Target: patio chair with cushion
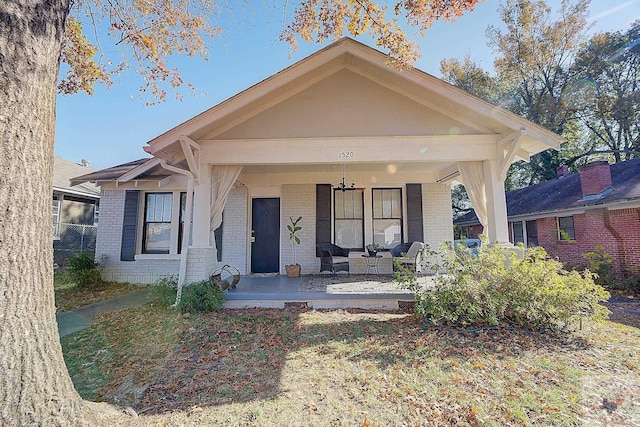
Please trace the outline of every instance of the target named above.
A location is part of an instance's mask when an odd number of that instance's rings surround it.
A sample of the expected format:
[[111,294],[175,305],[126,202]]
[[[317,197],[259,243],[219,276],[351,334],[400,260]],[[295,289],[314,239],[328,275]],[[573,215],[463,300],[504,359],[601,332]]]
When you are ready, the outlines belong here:
[[413,242],[409,247],[406,252],[401,252],[399,256],[393,256],[394,266],[398,260],[402,266],[417,272],[420,272],[421,268],[420,261],[420,257],[424,244],[421,242]]
[[320,269],[320,273],[327,271],[335,274],[341,271],[345,271],[349,274],[349,250],[330,243],[322,244],[317,246],[320,253],[321,264]]

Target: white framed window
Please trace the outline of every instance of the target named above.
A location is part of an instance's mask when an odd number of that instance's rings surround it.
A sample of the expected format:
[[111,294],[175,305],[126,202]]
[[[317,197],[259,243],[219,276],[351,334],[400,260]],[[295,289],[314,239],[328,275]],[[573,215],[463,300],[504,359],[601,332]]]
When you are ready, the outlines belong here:
[[169,254],[171,251],[171,239],[173,200],[173,193],[146,193],[145,198],[144,217],[143,238],[142,253],[149,254]]
[[574,221],[573,216],[567,216],[565,217],[558,217],[558,239],[561,241],[566,241],[575,240],[575,236]]
[[344,191],[337,189],[334,192],[334,222],[335,244],[343,248],[364,250],[364,191],[361,189],[356,189]]
[[93,225],[96,226],[98,225],[99,217],[99,200],[96,200],[94,207]]
[[512,228],[513,242],[514,244],[521,243],[525,244],[526,247],[524,228],[524,224],[522,221],[512,222]]
[[54,240],[60,240],[60,213],[62,198],[59,194],[53,194],[52,203],[52,214],[53,236]]
[[[179,192],[150,192],[144,193],[144,209],[142,213],[142,240],[140,254],[180,254],[182,249],[182,237],[184,225],[186,200],[186,192]],[[191,241],[191,232],[189,238],[189,244]]]
[[527,221],[517,221],[512,223],[512,228],[513,244],[523,243],[525,247],[533,247],[538,246],[537,228],[537,224],[536,220],[531,220]]
[[402,192],[400,188],[374,188],[372,191],[372,202],[373,206],[372,213],[373,242],[378,244],[387,249],[392,248],[402,243],[403,213],[402,204]]

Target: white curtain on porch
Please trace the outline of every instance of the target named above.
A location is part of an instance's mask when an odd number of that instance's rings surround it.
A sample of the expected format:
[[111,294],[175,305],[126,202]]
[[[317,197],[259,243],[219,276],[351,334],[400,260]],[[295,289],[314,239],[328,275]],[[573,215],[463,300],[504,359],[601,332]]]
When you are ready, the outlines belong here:
[[240,173],[242,169],[242,166],[217,166],[213,165],[211,175],[212,179],[211,192],[211,205],[210,228],[211,232],[215,231],[222,223],[224,209],[228,195]]
[[487,225],[487,204],[485,187],[483,161],[472,161],[470,162],[458,162],[458,166],[461,177],[466,190],[476,214],[480,222],[483,226],[486,233]]

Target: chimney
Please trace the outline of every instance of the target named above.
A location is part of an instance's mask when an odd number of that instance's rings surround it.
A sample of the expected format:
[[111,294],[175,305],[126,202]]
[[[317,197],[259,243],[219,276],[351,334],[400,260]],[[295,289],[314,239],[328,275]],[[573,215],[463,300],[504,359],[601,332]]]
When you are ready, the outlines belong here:
[[566,165],[560,165],[557,169],[557,177],[560,178],[564,177],[564,176],[568,175],[569,171],[569,167]]
[[597,161],[581,166],[579,169],[579,173],[583,198],[584,197],[598,195],[612,187],[612,181],[610,167],[609,163],[606,161]]

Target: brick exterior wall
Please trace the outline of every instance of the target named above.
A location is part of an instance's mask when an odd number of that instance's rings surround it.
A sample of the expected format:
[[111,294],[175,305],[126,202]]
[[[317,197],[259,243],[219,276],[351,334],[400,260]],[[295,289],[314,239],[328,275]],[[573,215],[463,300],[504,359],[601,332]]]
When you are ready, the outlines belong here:
[[110,281],[127,282],[145,284],[151,284],[160,277],[179,273],[180,258],[162,259],[153,259],[130,261],[120,261],[125,192],[124,190],[103,190],[101,198],[101,208],[96,247],[96,260],[103,265],[102,279]]
[[423,219],[424,241],[433,249],[438,250],[442,242],[446,241],[453,242],[453,221],[451,205],[451,189],[449,185],[429,183],[422,185],[423,209]]
[[[483,226],[479,224],[472,226],[471,237],[472,238],[478,239],[480,235],[483,231]],[[511,234],[509,237],[512,238]]]
[[[614,256],[614,268],[617,274],[630,273],[634,275],[640,275],[640,208],[632,208],[612,210],[602,208],[588,210],[583,213],[573,215],[575,235],[575,242],[559,241],[557,216],[536,219],[538,244],[544,248],[550,256],[570,266],[577,266],[582,267],[587,265],[587,259],[582,255],[595,250],[595,246],[603,246],[606,253]],[[477,238],[482,232],[482,225],[473,225],[472,230],[473,237]],[[513,241],[510,226],[509,233],[510,240]]]
[[316,207],[316,189],[315,184],[301,184],[299,185],[283,185],[281,195],[281,208],[280,273],[286,275],[285,265],[293,263],[293,251],[287,228],[290,216],[296,219],[300,216],[304,217],[300,224],[302,228],[298,235],[302,241],[296,248],[296,262],[302,266],[301,274],[311,274],[319,272],[320,260],[316,256],[315,243],[316,237],[315,233]]
[[248,192],[246,187],[239,186],[231,190],[228,196],[223,215],[222,257],[222,263],[236,267],[243,275],[250,273],[247,263],[248,239],[248,220],[249,205]]
[[605,251],[614,257],[614,267],[617,273],[622,273],[631,268],[640,268],[640,209],[636,208],[613,210],[603,208],[588,210],[584,213],[574,215],[575,241],[571,242],[560,241],[558,237],[556,217],[537,219],[538,242],[543,246],[550,256],[570,265],[583,266],[588,263],[583,254],[594,250],[596,246],[603,246]]
[[208,278],[215,269],[219,267],[216,261],[216,254],[213,247],[193,247],[189,249],[188,254],[186,274],[184,283],[187,284],[200,281]]

